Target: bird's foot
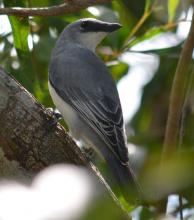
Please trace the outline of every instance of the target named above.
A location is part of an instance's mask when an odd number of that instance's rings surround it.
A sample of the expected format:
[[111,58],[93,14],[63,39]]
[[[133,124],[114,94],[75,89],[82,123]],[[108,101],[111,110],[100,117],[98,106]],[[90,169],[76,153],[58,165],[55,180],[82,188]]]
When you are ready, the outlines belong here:
[[47,108],[46,111],[47,114],[51,115],[51,119],[50,117],[48,122],[47,127],[52,128],[56,126],[58,122],[62,117],[62,116],[59,111],[52,109],[54,108]]
[[83,153],[85,154],[86,158],[90,161],[92,161],[95,156],[95,151],[91,148],[86,147],[82,146]]

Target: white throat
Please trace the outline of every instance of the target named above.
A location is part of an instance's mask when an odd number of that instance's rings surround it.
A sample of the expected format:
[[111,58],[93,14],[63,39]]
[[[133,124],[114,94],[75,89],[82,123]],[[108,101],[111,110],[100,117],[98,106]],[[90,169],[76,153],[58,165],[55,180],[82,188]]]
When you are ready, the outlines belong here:
[[108,33],[102,32],[88,32],[90,33],[86,33],[82,35],[80,39],[80,43],[85,46],[92,51],[95,52],[95,50],[97,46],[107,34]]

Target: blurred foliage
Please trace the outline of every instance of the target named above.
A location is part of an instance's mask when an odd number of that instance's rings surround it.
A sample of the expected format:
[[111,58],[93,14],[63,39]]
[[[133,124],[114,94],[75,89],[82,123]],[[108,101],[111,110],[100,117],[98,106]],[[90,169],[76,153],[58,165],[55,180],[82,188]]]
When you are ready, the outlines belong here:
[[166,120],[168,108],[169,96],[170,92],[170,88],[179,57],[174,54],[180,54],[182,44],[181,44],[174,47],[165,49],[161,49],[154,52],[160,57],[160,64],[157,71],[151,81],[144,87],[143,92],[141,103],[141,107],[133,118],[131,122],[131,126],[136,129],[137,136],[131,137],[131,141],[139,145],[147,145],[147,148],[151,151],[157,151],[161,145],[164,138],[164,133],[166,124]]
[[[130,74],[130,68],[129,64],[123,61],[122,56],[126,52],[130,53],[134,46],[149,40],[152,41],[153,37],[167,33],[176,33],[177,26],[180,21],[180,16],[184,15],[181,19],[185,18],[191,3],[189,0],[138,0],[134,1],[124,0],[115,0],[108,4],[92,7],[74,14],[69,14],[64,16],[42,17],[19,17],[9,16],[9,21],[12,29],[4,32],[0,31],[0,64],[11,74],[46,107],[54,107],[48,91],[47,81],[48,75],[48,65],[51,52],[57,38],[67,24],[83,17],[92,17],[103,20],[113,22],[119,22],[124,26],[119,31],[110,35],[102,42],[97,51],[99,55],[107,64],[114,78],[117,82],[127,74]],[[142,185],[149,191],[151,189],[152,193],[159,194],[160,199],[171,193],[180,193],[187,198],[188,206],[193,208],[194,203],[193,190],[194,177],[192,173],[192,168],[194,160],[193,150],[194,134],[194,101],[193,97],[194,91],[193,79],[187,80],[191,87],[188,99],[184,110],[185,116],[183,122],[182,145],[182,149],[180,154],[166,163],[166,165],[162,171],[158,168],[164,136],[168,108],[170,89],[182,47],[183,42],[179,42],[176,46],[173,45],[169,48],[154,49],[149,51],[143,51],[139,53],[156,55],[159,59],[159,67],[151,80],[144,86],[140,105],[136,113],[128,126],[133,130],[134,135],[128,137],[129,141],[146,149],[149,155],[141,172],[140,177]],[[6,7],[47,7],[59,4],[64,1],[58,0],[54,1],[50,0],[5,0],[1,2]],[[94,216],[102,215],[100,219],[119,219],[115,213],[111,217],[108,210],[111,210],[111,206],[106,209],[104,203],[100,203],[88,215],[85,219],[95,219]],[[139,219],[143,220],[148,219],[154,219],[154,214],[153,204],[157,201],[151,202],[152,208],[149,203],[141,204],[142,208],[139,214]],[[129,212],[134,208],[133,204],[128,209]]]

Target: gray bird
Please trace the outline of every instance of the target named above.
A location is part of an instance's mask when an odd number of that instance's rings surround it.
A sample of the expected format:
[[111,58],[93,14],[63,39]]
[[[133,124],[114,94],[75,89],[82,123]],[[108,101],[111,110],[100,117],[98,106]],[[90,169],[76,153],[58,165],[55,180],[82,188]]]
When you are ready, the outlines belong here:
[[128,152],[126,145],[126,140],[121,106],[116,86],[107,68],[100,58],[95,53],[95,48],[105,36],[109,33],[118,29],[122,26],[117,23],[109,23],[90,18],[84,18],[68,25],[64,30],[57,41],[52,53],[49,69],[49,90],[54,103],[67,123],[72,134],[76,139],[80,139],[88,145],[94,148],[98,153],[104,157],[118,182],[121,187],[134,186],[135,182],[135,178],[129,165]]

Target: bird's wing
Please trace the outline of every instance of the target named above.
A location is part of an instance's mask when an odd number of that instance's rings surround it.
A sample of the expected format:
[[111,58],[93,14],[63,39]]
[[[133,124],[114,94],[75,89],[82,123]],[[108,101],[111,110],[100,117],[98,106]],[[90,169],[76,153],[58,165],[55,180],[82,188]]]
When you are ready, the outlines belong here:
[[115,154],[123,163],[128,162],[127,150],[126,149],[124,133],[123,128],[123,118],[122,113],[121,106],[112,101],[110,98],[105,96],[100,99],[97,97],[87,93],[87,92],[78,88],[72,87],[74,88],[66,88],[65,91],[60,91],[59,93],[71,106],[75,109],[91,128],[95,130],[98,134],[111,149]]
[[[67,69],[60,67],[63,63],[57,61],[52,64],[55,66],[51,66],[49,76],[50,81],[52,85],[56,91],[68,104],[74,108],[88,125],[97,132],[114,154],[124,163],[128,163],[128,154],[126,146],[123,125],[123,118],[122,111],[116,87],[108,71],[103,63],[95,56],[91,57],[94,59],[97,59],[96,64],[90,63],[91,56],[85,57],[81,53],[79,57],[83,57],[87,60],[87,64],[84,62],[76,61],[75,56],[74,59],[69,59],[68,62],[63,62]],[[70,70],[67,66],[71,66]],[[93,90],[90,86],[94,86]],[[56,80],[59,82],[56,85]],[[55,80],[52,79],[56,76]],[[69,80],[73,77],[73,79]]]

